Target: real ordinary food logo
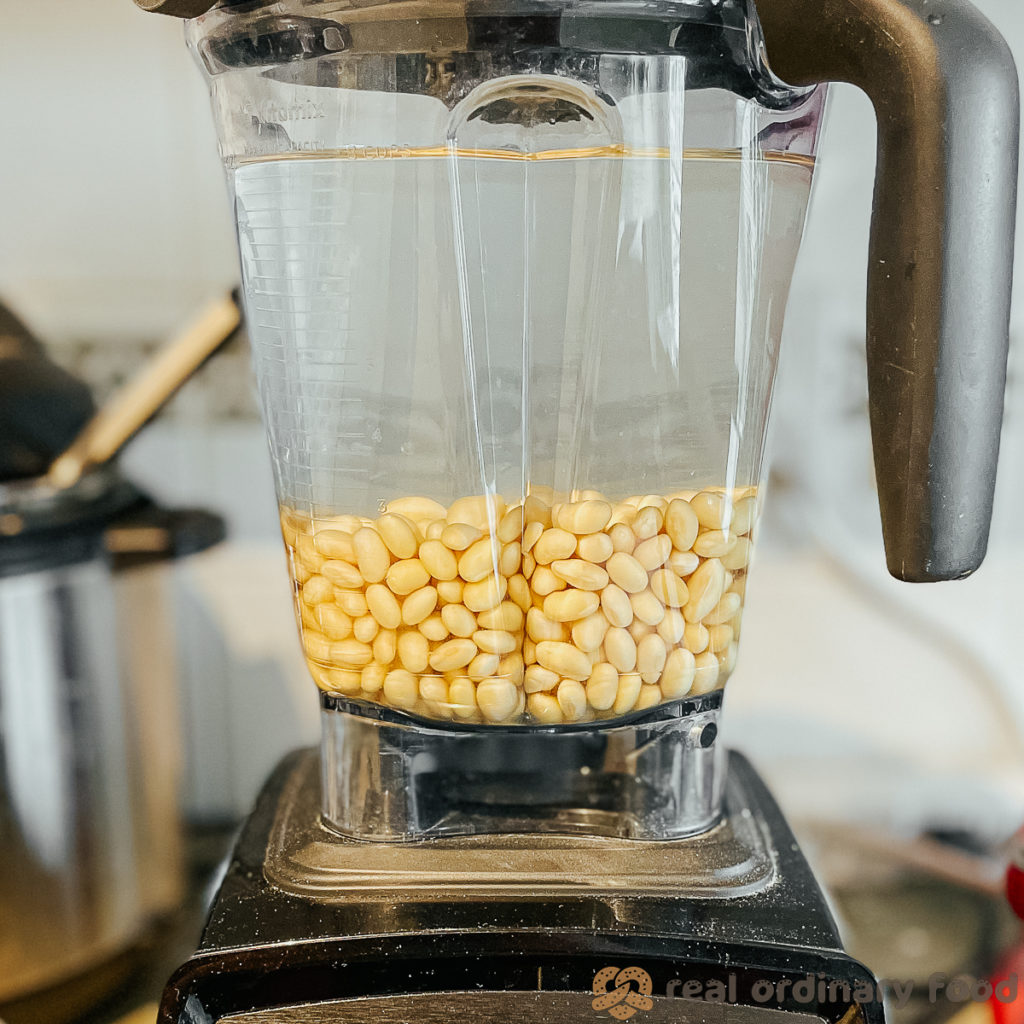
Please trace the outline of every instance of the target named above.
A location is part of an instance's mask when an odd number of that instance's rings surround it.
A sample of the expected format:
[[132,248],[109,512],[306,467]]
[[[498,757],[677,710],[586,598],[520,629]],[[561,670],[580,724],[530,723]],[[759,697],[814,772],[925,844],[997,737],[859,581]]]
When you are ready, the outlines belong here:
[[618,1020],[624,1021],[630,1019],[639,1011],[651,1010],[654,1005],[651,995],[653,990],[653,983],[650,974],[642,968],[634,966],[623,968],[612,966],[599,970],[594,978],[592,989],[595,997],[592,1002],[593,1009],[600,1013],[606,1012]]
[[[915,997],[933,1004],[944,1002],[955,1004],[997,1002],[1005,1005],[1017,1001],[1020,991],[1020,978],[1015,974],[989,979],[963,974],[952,976],[936,972],[926,980],[870,979],[840,980],[821,974],[809,974],[803,977],[740,978],[735,972],[722,977],[689,978],[675,977],[666,983],[659,997],[670,1000],[679,999],[718,1003],[740,1003],[766,1006],[817,1005],[880,1002],[901,1010]],[[654,985],[650,974],[639,966],[619,967],[609,966],[597,971],[593,981],[593,1009],[623,1022],[640,1012],[652,1010]]]

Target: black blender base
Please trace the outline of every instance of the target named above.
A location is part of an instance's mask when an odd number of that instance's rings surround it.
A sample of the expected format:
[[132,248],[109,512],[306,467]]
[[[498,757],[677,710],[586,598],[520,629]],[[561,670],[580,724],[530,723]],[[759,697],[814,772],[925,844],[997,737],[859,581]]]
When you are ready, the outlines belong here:
[[467,838],[408,844],[362,844],[326,831],[316,818],[318,762],[315,750],[287,757],[269,780],[239,840],[196,953],[172,978],[162,998],[160,1024],[370,1024],[376,1022],[518,1021],[542,1024],[605,1020],[765,1022],[783,1012],[793,1024],[882,1024],[883,1013],[870,972],[844,953],[825,900],[779,810],[745,758],[732,752],[722,822],[708,833],[688,839],[656,842],[540,835]]

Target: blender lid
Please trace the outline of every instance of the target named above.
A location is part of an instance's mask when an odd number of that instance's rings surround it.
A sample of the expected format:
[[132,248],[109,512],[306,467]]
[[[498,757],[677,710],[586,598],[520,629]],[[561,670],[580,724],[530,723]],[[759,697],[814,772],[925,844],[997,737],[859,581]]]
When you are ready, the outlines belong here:
[[42,531],[65,531],[80,526],[87,527],[110,520],[139,499],[141,493],[120,475],[114,465],[106,465],[84,476],[74,486],[64,489],[54,487],[43,478],[0,482],[0,541]]
[[116,519],[141,500],[141,493],[111,466],[106,466],[82,478],[75,486],[63,490],[54,488],[43,479],[15,481],[0,484],[0,578],[67,565],[94,557],[102,551],[104,530]]
[[[661,53],[687,57],[687,88],[695,90],[718,88],[758,102],[770,109],[788,109],[816,91],[814,87],[787,85],[773,74],[760,47],[751,46],[751,28],[756,16],[751,0],[675,0],[646,4],[617,0],[469,0],[454,5],[388,2],[353,3],[347,0],[219,0],[205,7],[212,17],[197,29],[203,39],[198,51],[209,75],[249,68],[277,69],[298,62],[369,52],[403,54],[444,48],[431,21],[432,17],[464,18],[468,29],[468,51],[481,51],[504,45],[546,47],[554,30],[562,46],[586,53],[622,54]],[[401,19],[405,29],[391,37],[380,31],[379,22]],[[173,14],[178,0],[168,0],[159,11]],[[427,15],[422,22],[410,16],[410,9]],[[195,9],[190,0],[180,10]],[[421,25],[418,31],[409,30],[409,24]],[[515,29],[506,20],[514,16]]]
[[115,464],[106,464],[89,472],[70,488],[55,488],[44,478],[0,484],[0,579],[75,563],[106,554],[114,571],[181,558],[207,550],[225,539],[226,527],[223,517],[207,509],[166,507],[156,502],[121,475]]
[[[269,5],[272,0],[135,0],[136,5],[147,12],[164,14],[185,19],[191,19],[201,16],[216,7],[246,6],[250,9]],[[685,0],[677,6],[719,11],[737,6],[737,0]],[[358,3],[338,3],[331,6],[339,8],[357,9],[366,5]],[[746,4],[739,0],[745,11]]]

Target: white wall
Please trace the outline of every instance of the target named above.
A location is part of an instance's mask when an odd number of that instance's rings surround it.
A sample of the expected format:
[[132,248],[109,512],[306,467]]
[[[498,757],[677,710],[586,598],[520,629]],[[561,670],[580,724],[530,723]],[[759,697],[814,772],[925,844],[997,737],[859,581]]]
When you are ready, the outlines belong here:
[[130,0],[34,0],[26,4],[6,2],[0,42],[0,125],[4,126],[0,173],[0,293],[12,301],[47,339],[67,340],[93,337],[139,339],[163,336],[209,294],[232,285],[237,277],[232,230],[204,86],[183,44],[181,22],[142,14]]

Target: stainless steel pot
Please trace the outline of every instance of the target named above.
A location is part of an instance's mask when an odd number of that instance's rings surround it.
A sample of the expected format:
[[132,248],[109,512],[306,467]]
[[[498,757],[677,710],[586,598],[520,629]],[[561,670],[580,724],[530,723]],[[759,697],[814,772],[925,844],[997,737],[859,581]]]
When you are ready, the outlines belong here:
[[58,1023],[74,1015],[131,967],[126,955],[154,919],[175,907],[182,892],[182,865],[178,799],[180,738],[166,562],[222,540],[223,521],[196,510],[168,511],[156,507],[120,475],[112,461],[122,446],[239,327],[240,312],[232,297],[213,302],[98,412],[86,385],[48,359],[44,348],[16,316],[0,304],[0,1020]]
[[155,507],[107,468],[58,495],[37,484],[0,486],[0,906],[0,1019],[10,1012],[5,1007],[110,964],[138,941],[155,918],[178,905],[183,883],[178,801],[180,743],[167,561],[221,539],[223,528],[218,518],[196,512],[167,512]]

